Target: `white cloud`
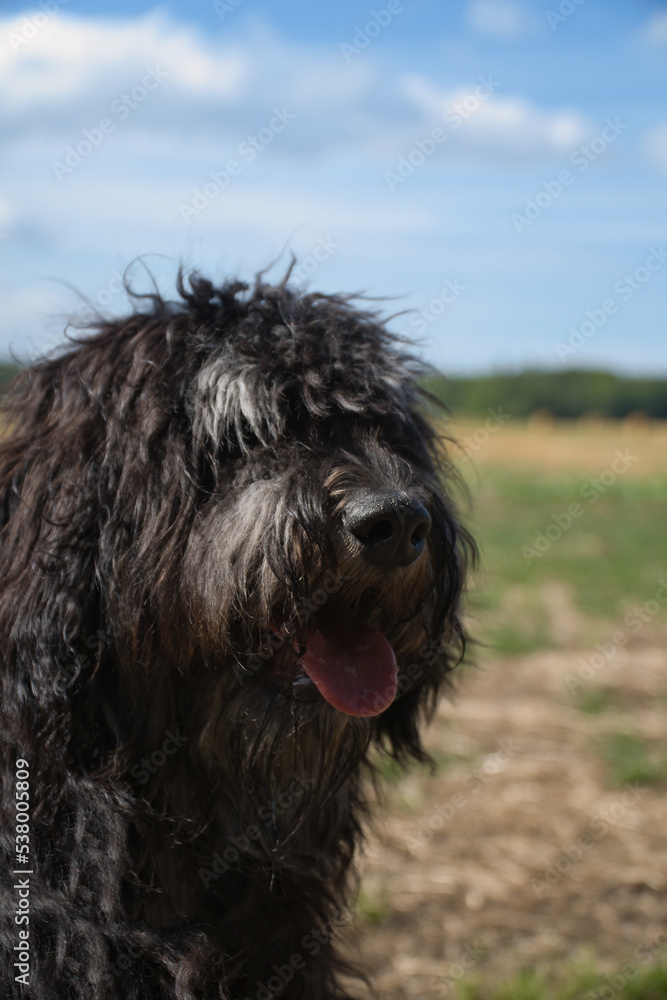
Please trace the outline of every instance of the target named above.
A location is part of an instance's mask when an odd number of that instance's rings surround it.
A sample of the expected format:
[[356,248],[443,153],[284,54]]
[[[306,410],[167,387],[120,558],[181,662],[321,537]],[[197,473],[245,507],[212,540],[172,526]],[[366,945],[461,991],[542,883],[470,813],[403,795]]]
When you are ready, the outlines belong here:
[[88,105],[89,98],[104,94],[105,103],[137,82],[149,67],[160,66],[173,86],[196,97],[228,102],[237,96],[245,76],[246,62],[237,50],[205,47],[190,26],[172,23],[156,12],[140,18],[114,20],[77,18],[61,13],[26,38],[26,17],[0,19],[0,36],[10,41],[0,49],[0,113],[22,115],[34,109],[63,108],[63,101],[71,114],[81,104]]
[[[459,150],[466,153],[483,152],[487,156],[495,154],[501,157],[534,157],[568,152],[591,133],[591,127],[580,113],[570,110],[546,111],[519,96],[502,95],[502,85],[490,78],[480,78],[481,83],[450,91],[440,90],[420,74],[402,77],[401,85],[405,96],[439,122],[450,123],[448,140],[453,139]],[[494,91],[480,99],[479,94],[490,90],[489,79]]]
[[535,28],[535,20],[523,5],[513,0],[473,0],[466,9],[466,18],[469,24],[476,30],[482,33],[508,40],[517,38],[532,34]]
[[[44,159],[62,161],[66,147],[81,141],[83,130],[93,130],[104,116],[113,119],[114,135],[104,141],[103,159],[110,147],[119,148],[132,133],[146,145],[153,144],[163,157],[176,156],[205,140],[216,162],[234,154],[242,140],[269,124],[276,103],[297,116],[273,144],[280,156],[353,155],[381,165],[401,154],[411,143],[434,127],[444,108],[470,95],[466,86],[441,93],[434,83],[418,76],[399,81],[390,67],[371,57],[347,65],[335,51],[287,42],[263,27],[233,46],[220,37],[205,38],[191,27],[173,22],[161,14],[118,20],[83,19],[61,13],[26,41],[5,47],[0,53],[0,123],[8,150],[34,135],[50,148]],[[576,141],[583,129],[581,117],[569,111],[545,112],[518,97],[504,96],[502,90],[480,106],[449,146],[472,156],[532,156],[561,151]],[[119,97],[142,83],[147,67],[158,68],[164,79],[132,113],[120,119],[110,110]],[[17,37],[26,18],[0,19],[0,36]]]
[[293,112],[298,109],[298,128],[290,127],[281,139],[281,149],[300,155],[353,146],[361,151],[384,149],[396,139],[396,124],[401,118],[385,80],[379,80],[377,62],[365,59],[347,66],[336,50],[287,43],[262,27],[234,46],[219,37],[205,38],[193,28],[154,13],[143,17],[119,20],[87,19],[61,14],[17,44],[26,18],[0,18],[0,34],[15,41],[0,49],[0,124],[7,147],[29,135],[56,137],[52,156],[59,157],[66,146],[81,139],[81,131],[94,129],[102,118],[109,117],[122,130],[112,108],[122,96],[140,87],[148,69],[157,69],[164,82],[150,92],[137,111],[120,119],[123,133],[134,131],[158,141],[166,135],[177,149],[199,137],[214,138],[222,152],[231,152],[249,135],[266,126],[277,104]]
[[667,45],[667,7],[655,12],[644,25],[642,34],[646,41],[654,45]]

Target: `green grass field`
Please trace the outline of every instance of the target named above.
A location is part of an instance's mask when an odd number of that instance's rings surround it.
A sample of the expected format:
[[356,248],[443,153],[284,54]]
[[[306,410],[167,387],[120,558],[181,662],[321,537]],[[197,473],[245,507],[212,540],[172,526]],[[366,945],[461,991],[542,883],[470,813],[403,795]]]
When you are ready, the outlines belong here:
[[[667,579],[667,545],[658,543],[666,534],[667,476],[653,479],[619,480],[604,492],[587,498],[580,494],[588,481],[572,475],[533,476],[521,471],[486,470],[482,487],[476,491],[472,527],[482,552],[482,570],[472,605],[473,616],[479,618],[481,637],[492,649],[509,653],[549,647],[554,641],[547,628],[539,595],[543,586],[555,580],[569,586],[576,611],[586,617],[591,639],[613,626],[632,630],[642,623],[642,615],[632,611],[653,599]],[[520,617],[511,614],[519,608]]]
[[513,979],[494,987],[478,985],[473,981],[461,982],[457,987],[459,1000],[613,1000],[664,1000],[667,996],[667,966],[660,962],[651,962],[651,955],[647,952],[648,965],[642,966],[639,959],[633,963],[625,963],[624,967],[611,973],[602,974],[591,960],[564,964],[560,975],[546,974],[529,970],[521,972]]
[[[487,467],[477,490],[468,473],[468,485],[474,493],[472,529],[481,549],[483,568],[472,602],[472,615],[480,621],[479,633],[488,653],[524,653],[553,646],[558,640],[549,630],[540,593],[554,580],[566,585],[583,626],[584,638],[592,645],[613,631],[636,634],[653,619],[667,620],[667,475],[632,476],[632,464],[613,478],[613,469],[605,476],[595,470],[590,476],[561,469],[551,474],[541,471],[539,477],[520,468]],[[592,960],[564,966],[559,973],[525,970],[497,987],[462,980],[457,989],[461,1000],[586,1000],[613,996],[621,1000],[667,1000],[667,964],[645,953],[644,965],[628,963],[611,975],[603,975]],[[667,755],[653,756],[645,742],[635,734],[611,733],[599,747],[611,780],[619,785],[667,781]],[[587,689],[589,700],[600,689]]]

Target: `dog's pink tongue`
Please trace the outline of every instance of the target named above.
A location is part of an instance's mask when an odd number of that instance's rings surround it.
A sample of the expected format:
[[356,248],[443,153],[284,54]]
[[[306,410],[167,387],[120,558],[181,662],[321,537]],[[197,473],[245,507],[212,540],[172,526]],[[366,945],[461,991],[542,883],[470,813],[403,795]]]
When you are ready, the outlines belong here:
[[364,625],[349,612],[342,609],[339,613],[317,614],[318,630],[306,634],[306,647],[299,658],[303,668],[325,699],[340,712],[353,716],[375,716],[388,707],[395,698],[397,687],[397,663],[392,646],[380,632]]

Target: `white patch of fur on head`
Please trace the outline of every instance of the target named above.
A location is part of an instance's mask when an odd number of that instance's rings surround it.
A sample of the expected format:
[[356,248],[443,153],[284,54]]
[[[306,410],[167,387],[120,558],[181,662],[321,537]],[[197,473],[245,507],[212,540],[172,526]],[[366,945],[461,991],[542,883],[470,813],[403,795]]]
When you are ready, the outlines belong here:
[[191,397],[194,436],[199,439],[207,437],[215,444],[222,439],[237,442],[243,450],[248,450],[257,441],[266,446],[282,433],[284,422],[279,406],[280,389],[275,380],[269,379],[258,364],[246,358],[234,358],[224,354],[211,359],[200,372]]

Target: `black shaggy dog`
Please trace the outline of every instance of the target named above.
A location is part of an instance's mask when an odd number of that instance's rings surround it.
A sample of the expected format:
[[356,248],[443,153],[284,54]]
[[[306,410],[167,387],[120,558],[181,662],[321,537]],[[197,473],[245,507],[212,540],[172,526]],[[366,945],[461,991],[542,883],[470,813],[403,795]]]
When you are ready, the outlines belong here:
[[215,286],[195,276],[174,303],[154,296],[125,320],[104,322],[66,351],[31,367],[15,384],[0,446],[0,590],[2,802],[2,996],[35,1000],[207,1000],[221,998],[330,1000],[348,995],[340,980],[347,967],[335,944],[353,881],[352,861],[364,814],[364,787],[378,753],[421,758],[419,725],[464,647],[459,601],[473,543],[457,521],[447,487],[451,470],[427,416],[419,365],[371,312],[359,311],[348,297],[296,293],[287,283]]

